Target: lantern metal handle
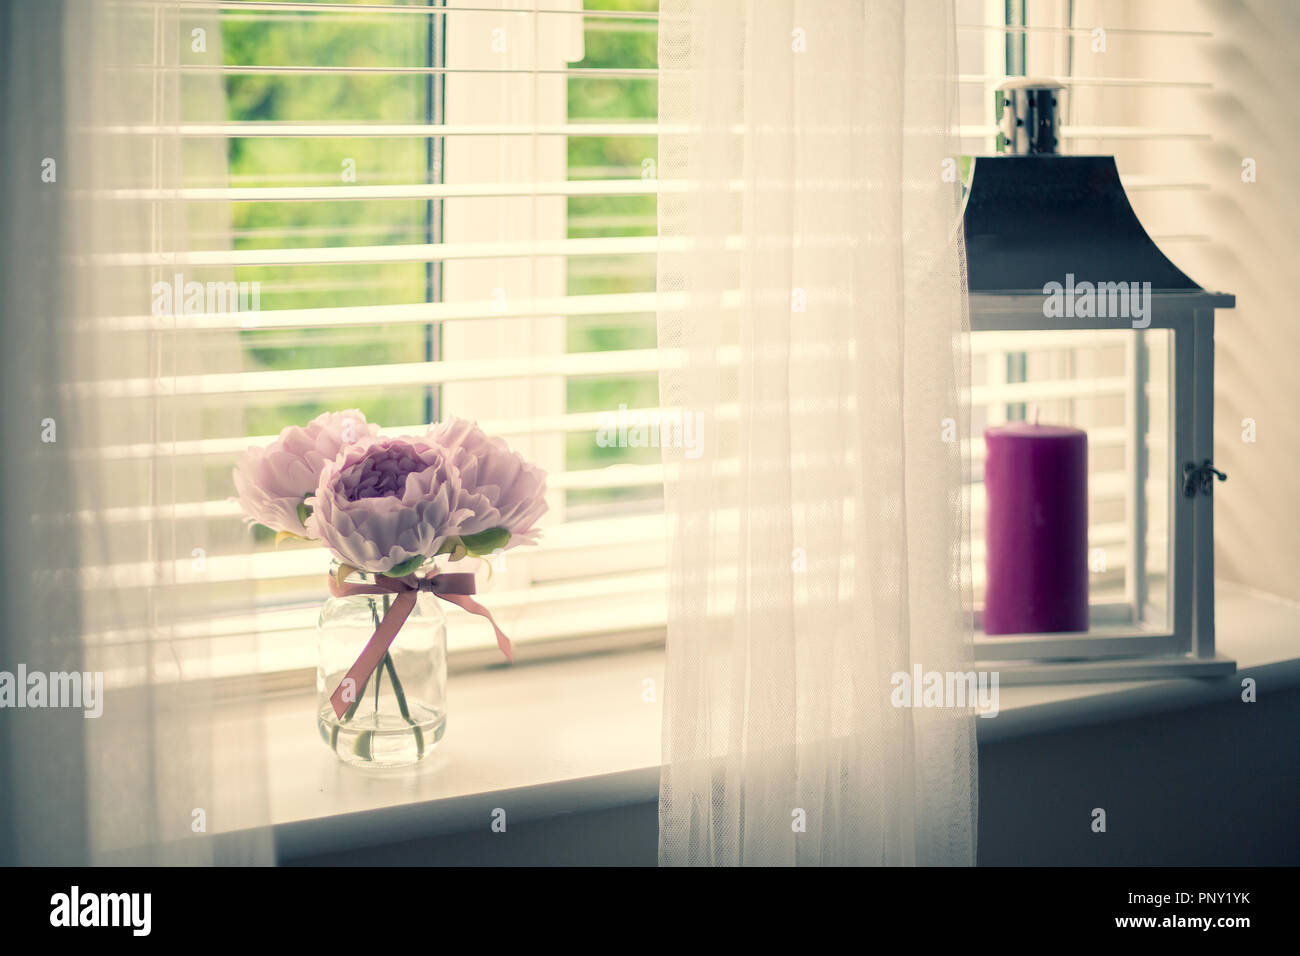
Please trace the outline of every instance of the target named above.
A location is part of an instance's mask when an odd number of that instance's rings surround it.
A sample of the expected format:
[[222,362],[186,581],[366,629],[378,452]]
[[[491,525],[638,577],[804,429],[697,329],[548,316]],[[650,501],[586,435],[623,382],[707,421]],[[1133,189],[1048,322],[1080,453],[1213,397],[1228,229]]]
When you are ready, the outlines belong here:
[[1228,475],[1214,468],[1210,459],[1205,459],[1199,467],[1193,462],[1187,462],[1184,466],[1184,484],[1183,489],[1185,497],[1194,498],[1199,492],[1208,495],[1212,494],[1214,480],[1217,476],[1219,481],[1226,481]]

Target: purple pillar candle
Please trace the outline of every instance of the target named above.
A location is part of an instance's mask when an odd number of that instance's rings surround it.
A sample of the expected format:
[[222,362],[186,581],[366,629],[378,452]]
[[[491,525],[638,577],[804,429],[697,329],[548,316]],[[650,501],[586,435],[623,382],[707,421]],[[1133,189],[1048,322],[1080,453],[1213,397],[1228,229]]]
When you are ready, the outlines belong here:
[[1083,631],[1089,628],[1088,565],[1087,435],[1084,431],[1070,427],[1018,422],[986,429],[985,485],[987,504],[986,541],[986,584],[983,629],[987,635]]

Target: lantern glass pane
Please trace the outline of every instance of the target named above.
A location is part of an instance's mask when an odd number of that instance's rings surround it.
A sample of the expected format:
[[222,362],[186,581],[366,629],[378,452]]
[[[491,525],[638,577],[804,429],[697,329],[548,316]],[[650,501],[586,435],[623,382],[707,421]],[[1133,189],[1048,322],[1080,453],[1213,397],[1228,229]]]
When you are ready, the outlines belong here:
[[1149,420],[1146,436],[1148,473],[1145,485],[1146,507],[1145,595],[1140,617],[1144,623],[1155,628],[1166,629],[1172,626],[1169,616],[1170,520],[1174,477],[1172,473],[1173,437],[1170,427],[1173,402],[1172,385],[1173,333],[1169,328],[1135,333],[1141,337],[1145,356]]
[[[971,497],[973,591],[977,612],[982,609],[985,581],[984,429],[1017,420],[1078,427],[1088,432],[1089,597],[1091,629],[1100,633],[1143,626],[1163,628],[1166,622],[1166,582],[1169,515],[1170,375],[1171,333],[1166,329],[1098,331],[1054,330],[972,332]],[[1148,480],[1139,478],[1144,467]]]

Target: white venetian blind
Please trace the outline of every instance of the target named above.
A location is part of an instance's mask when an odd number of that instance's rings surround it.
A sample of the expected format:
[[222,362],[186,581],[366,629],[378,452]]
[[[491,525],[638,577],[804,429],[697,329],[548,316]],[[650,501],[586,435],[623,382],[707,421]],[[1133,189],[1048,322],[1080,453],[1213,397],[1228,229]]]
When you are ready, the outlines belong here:
[[[391,433],[418,432],[447,414],[473,418],[549,471],[550,508],[541,545],[512,552],[479,575],[483,598],[522,649],[558,638],[641,634],[663,622],[661,475],[656,448],[605,447],[596,439],[605,414],[655,408],[658,361],[654,345],[656,30],[653,2],[553,0],[413,0],[403,3],[195,2],[188,6],[220,21],[221,35],[184,52],[180,69],[186,77],[222,76],[228,95],[227,117],[193,117],[178,130],[186,143],[228,143],[229,181],[188,178],[181,190],[122,189],[123,197],[230,210],[231,233],[198,234],[192,251],[176,257],[141,249],[122,260],[152,267],[162,281],[237,281],[258,302],[258,311],[207,311],[181,317],[121,316],[122,326],[173,329],[240,335],[244,359],[240,372],[120,381],[102,387],[108,396],[165,391],[213,397],[243,410],[242,429],[206,428],[171,450],[201,459],[217,493],[170,511],[238,526],[241,513],[222,491],[235,458],[244,448],[325,411],[357,406]],[[296,670],[313,664],[314,626],[329,558],[321,548],[275,545],[258,532],[251,569],[236,553],[205,555],[206,580],[255,593],[258,613],[218,617],[218,632],[266,634],[259,660],[231,656],[225,672]],[[452,651],[488,650],[494,643],[486,624],[449,607]],[[125,524],[148,518],[148,509],[124,508],[111,517]],[[153,448],[120,447],[111,452],[125,459],[153,454]],[[137,126],[121,134],[144,137],[172,131]]]
[[[581,645],[650,636],[663,627],[665,575],[659,451],[652,447],[604,447],[598,430],[623,408],[626,422],[656,411],[660,354],[655,347],[656,196],[675,187],[656,180],[656,0],[412,0],[400,3],[193,0],[191,7],[221,21],[221,39],[181,57],[186,76],[222,75],[229,96],[226,118],[196,117],[179,129],[186,142],[228,142],[230,181],[188,180],[180,193],[151,194],[146,181],[126,195],[230,210],[234,243],[219,234],[180,258],[134,254],[161,278],[229,278],[258,286],[260,311],[197,314],[183,319],[192,330],[238,331],[245,355],[241,372],[169,380],[168,389],[221,397],[244,412],[239,431],[206,430],[175,446],[176,454],[199,457],[220,489],[238,452],[323,411],[357,406],[389,432],[419,431],[446,414],[474,418],[550,471],[551,505],[541,546],[514,552],[479,582],[487,603],[526,655],[555,640],[581,639]],[[1200,95],[1206,87],[1191,78],[1143,72],[1146,45],[1204,42],[1205,34],[1177,27],[1123,27],[1121,5],[1103,2],[1031,1],[1024,12],[1002,0],[959,0],[962,133],[967,153],[992,149],[992,88],[1019,55],[1026,71],[1078,78],[1065,136],[1068,152],[1115,152],[1129,189],[1172,194],[1204,185],[1182,180],[1163,153],[1143,164],[1127,161],[1132,147],[1206,139],[1206,131],[1128,123],[1130,98]],[[1122,343],[1092,337],[1084,344],[1001,334],[975,338],[973,403],[977,425],[1019,416],[1034,407],[1087,420],[1099,463],[1092,482],[1096,544],[1113,550],[1110,568],[1121,590],[1129,490],[1124,480],[1127,392],[1135,386]],[[231,656],[227,672],[294,670],[310,666],[327,557],[320,548],[274,547],[268,535],[257,536],[253,566],[209,554],[204,575],[255,595],[259,612],[223,619],[220,630],[270,635],[258,660]],[[489,652],[494,641],[483,623],[450,609],[452,650]],[[218,494],[181,506],[213,523],[239,523],[235,504]],[[972,451],[973,560],[979,585],[982,441]],[[1106,55],[1087,53],[1095,24],[1108,27]],[[163,386],[143,379],[113,385],[126,393]],[[1164,234],[1147,222],[1158,242],[1195,241],[1196,235]],[[113,452],[127,459],[153,449],[123,447]],[[124,316],[126,325],[158,323],[152,316]],[[120,522],[139,520],[139,509],[122,509]]]

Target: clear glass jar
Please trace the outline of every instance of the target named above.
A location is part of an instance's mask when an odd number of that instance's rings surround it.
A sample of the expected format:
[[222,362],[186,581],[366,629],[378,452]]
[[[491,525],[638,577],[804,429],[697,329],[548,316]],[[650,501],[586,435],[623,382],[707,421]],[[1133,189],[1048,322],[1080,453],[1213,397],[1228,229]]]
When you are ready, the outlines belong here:
[[[337,717],[329,700],[361,653],[394,600],[394,595],[357,595],[325,600],[318,623],[317,722],[323,740],[345,764],[372,767],[411,766],[428,755],[444,734],[446,721],[446,626],[441,601],[430,592],[421,592],[411,613],[394,640],[384,660],[361,688],[343,718]],[[356,572],[347,579],[348,584],[374,583],[374,575]]]

